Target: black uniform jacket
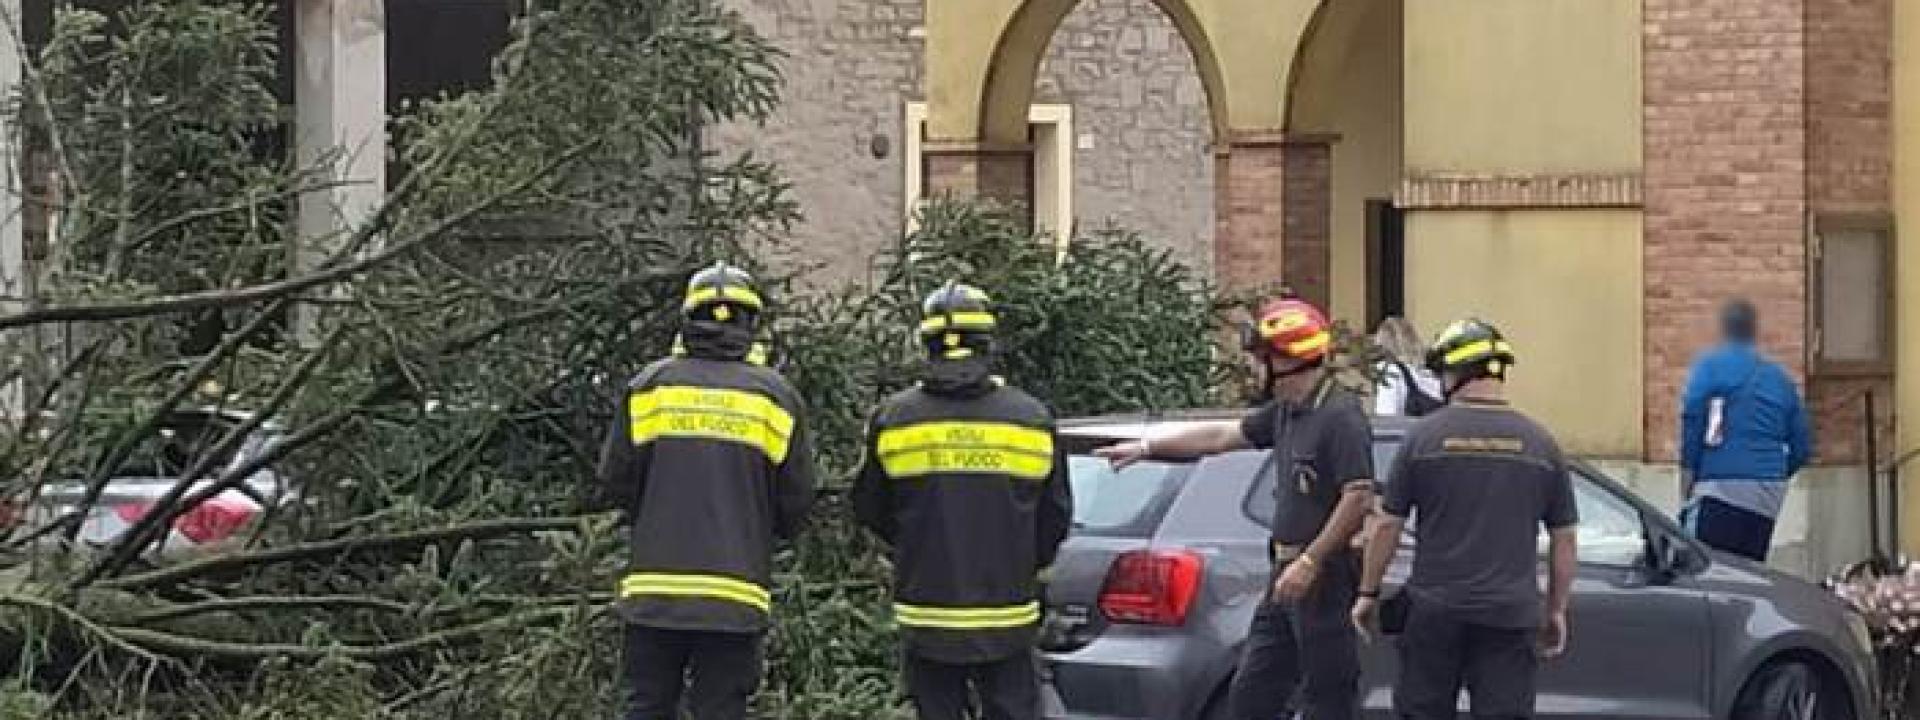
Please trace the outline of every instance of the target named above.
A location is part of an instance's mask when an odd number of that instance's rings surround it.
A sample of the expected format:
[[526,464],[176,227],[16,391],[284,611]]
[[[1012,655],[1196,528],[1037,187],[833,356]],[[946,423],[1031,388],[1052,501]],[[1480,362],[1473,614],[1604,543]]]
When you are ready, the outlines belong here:
[[815,494],[811,443],[799,394],[776,371],[748,362],[673,356],[648,366],[632,382],[607,437],[599,467],[600,505],[625,511],[631,526],[632,563],[619,585],[619,611],[629,623],[668,629],[756,633],[768,628],[771,610],[771,558],[776,538],[789,539],[798,532]]
[[894,547],[895,615],[911,653],[948,663],[978,663],[1002,659],[1028,650],[1042,612],[1036,596],[1037,573],[1050,564],[1070,528],[1072,503],[1064,452],[1057,440],[1050,411],[1026,393],[994,382],[971,394],[938,394],[916,387],[887,399],[870,422],[864,463],[856,480],[853,501],[858,520]]

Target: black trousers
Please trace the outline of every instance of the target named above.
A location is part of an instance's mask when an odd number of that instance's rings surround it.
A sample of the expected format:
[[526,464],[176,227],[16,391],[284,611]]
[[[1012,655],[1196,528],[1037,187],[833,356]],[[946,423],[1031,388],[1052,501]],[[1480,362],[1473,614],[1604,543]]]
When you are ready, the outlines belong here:
[[671,630],[629,625],[627,633],[625,661],[630,689],[625,720],[679,720],[683,696],[694,720],[741,720],[747,717],[748,704],[759,683],[762,666],[762,635],[754,634]]
[[971,694],[977,693],[981,708],[979,716],[987,720],[1038,720],[1040,712],[1039,684],[1033,658],[1029,653],[1020,653],[1000,661],[977,664],[948,664],[917,656],[909,652],[903,662],[906,687],[921,720],[961,720],[971,716]]
[[1318,577],[1309,592],[1296,602],[1283,604],[1271,602],[1271,592],[1253,618],[1245,648],[1229,692],[1230,717],[1236,720],[1274,720],[1293,717],[1295,691],[1299,691],[1298,709],[1305,720],[1354,720],[1358,718],[1359,668],[1357,640],[1350,621],[1350,610],[1357,594],[1358,558],[1348,552],[1324,560]]
[[1464,622],[1445,608],[1414,601],[1405,631],[1399,641],[1401,673],[1393,698],[1397,716],[1411,720],[1455,719],[1458,697],[1463,686],[1468,694],[1472,718],[1488,719],[1533,718],[1537,668],[1536,629],[1497,627]]
[[1774,519],[1722,501],[1713,497],[1698,498],[1691,523],[1694,536],[1709,546],[1759,562],[1766,562],[1775,524]]

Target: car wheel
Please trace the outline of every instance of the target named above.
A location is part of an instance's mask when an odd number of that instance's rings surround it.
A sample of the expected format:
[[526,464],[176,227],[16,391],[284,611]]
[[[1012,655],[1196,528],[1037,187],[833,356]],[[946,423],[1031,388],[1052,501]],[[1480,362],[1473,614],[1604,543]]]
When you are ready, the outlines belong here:
[[1812,666],[1798,662],[1782,662],[1769,665],[1748,682],[1734,708],[1733,717],[1745,720],[1852,720],[1846,700],[1828,694],[1819,674]]

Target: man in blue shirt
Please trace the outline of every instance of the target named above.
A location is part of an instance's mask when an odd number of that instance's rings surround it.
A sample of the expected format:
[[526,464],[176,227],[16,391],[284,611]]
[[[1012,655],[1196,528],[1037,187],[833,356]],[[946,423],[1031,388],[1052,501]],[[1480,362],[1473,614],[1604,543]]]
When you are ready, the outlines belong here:
[[1756,347],[1758,317],[1754,306],[1744,299],[1727,303],[1720,316],[1724,342],[1700,356],[1692,366],[1683,399],[1681,433],[1681,470],[1688,503],[1681,515],[1690,533],[1710,546],[1762,562],[1766,559],[1775,522],[1785,500],[1788,480],[1804,466],[1812,454],[1812,441],[1804,408],[1793,381],[1781,366],[1763,356]]

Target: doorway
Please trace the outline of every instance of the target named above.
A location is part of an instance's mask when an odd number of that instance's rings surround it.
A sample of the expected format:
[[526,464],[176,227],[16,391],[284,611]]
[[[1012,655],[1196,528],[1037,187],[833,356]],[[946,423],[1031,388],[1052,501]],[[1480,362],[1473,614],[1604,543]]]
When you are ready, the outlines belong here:
[[1375,329],[1386,317],[1405,316],[1405,264],[1404,211],[1394,205],[1390,198],[1369,198],[1366,202],[1368,275],[1367,330]]

